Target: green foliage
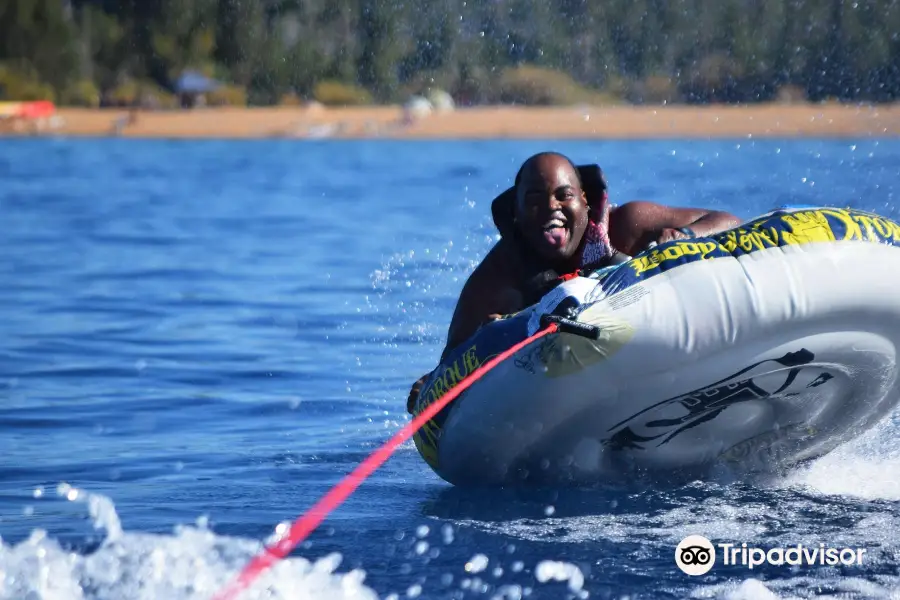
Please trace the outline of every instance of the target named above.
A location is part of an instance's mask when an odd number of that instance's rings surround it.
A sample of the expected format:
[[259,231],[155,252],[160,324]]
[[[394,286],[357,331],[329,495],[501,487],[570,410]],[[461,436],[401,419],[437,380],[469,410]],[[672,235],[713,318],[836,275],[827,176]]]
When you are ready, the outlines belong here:
[[253,65],[265,36],[262,3],[243,0],[219,0],[216,7],[215,26],[214,48],[212,53],[213,59],[226,68],[235,82],[246,86],[252,78]]
[[55,100],[55,93],[53,87],[41,81],[33,70],[26,67],[14,68],[8,65],[0,64],[0,100],[7,101],[22,101]]
[[664,75],[652,75],[640,80],[636,81],[632,83],[627,93],[627,99],[636,104],[668,104],[680,101],[681,95],[676,81],[671,77]]
[[39,79],[58,89],[68,84],[75,72],[76,56],[74,42],[74,26],[66,14],[62,0],[0,0],[0,61],[14,61],[25,64],[39,75]]
[[399,81],[399,75],[397,64],[403,50],[400,44],[398,35],[399,15],[396,5],[388,0],[360,0],[359,35],[361,39],[361,46],[357,61],[358,79],[366,87],[380,100],[387,100],[392,98],[396,92]]
[[327,106],[340,106],[367,105],[373,103],[372,95],[364,88],[357,86],[334,81],[325,80],[316,84],[313,90],[313,96],[316,101]]
[[255,106],[268,106],[277,104],[280,97],[287,88],[287,80],[285,68],[285,63],[280,60],[273,40],[268,40],[260,49],[252,64],[250,81],[247,87],[248,95],[248,104]]
[[168,109],[176,108],[179,104],[176,96],[153,81],[127,79],[107,92],[104,98],[104,102],[109,105],[121,107],[142,107]]
[[101,91],[115,87],[121,77],[127,74],[134,61],[129,51],[129,41],[126,35],[126,27],[113,16],[94,6],[85,6],[78,14],[79,27],[81,34],[81,54],[87,61],[83,66],[81,75],[83,79],[93,79]]
[[280,97],[278,104],[280,106],[286,106],[295,107],[302,106],[304,103],[302,99],[293,92],[288,92]]
[[597,91],[589,89],[579,84],[567,73],[526,65],[507,69],[501,74],[497,91],[497,100],[502,103],[511,104],[540,105],[609,104],[612,98]]
[[84,79],[73,83],[65,88],[59,96],[59,102],[64,105],[91,108],[96,108],[100,106],[101,102],[101,92],[92,80]]
[[209,106],[232,106],[237,107],[246,106],[248,99],[247,90],[243,86],[231,85],[226,85],[212,92],[207,95],[207,102]]

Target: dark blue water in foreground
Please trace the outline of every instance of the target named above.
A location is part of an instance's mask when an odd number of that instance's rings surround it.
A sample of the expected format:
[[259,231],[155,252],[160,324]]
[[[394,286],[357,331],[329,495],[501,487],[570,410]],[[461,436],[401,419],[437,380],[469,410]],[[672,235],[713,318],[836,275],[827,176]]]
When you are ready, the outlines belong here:
[[[521,160],[537,150],[555,149],[606,168],[614,202],[641,199],[724,208],[747,218],[784,203],[853,205],[896,217],[900,141],[590,142],[223,142],[0,140],[0,426],[0,598],[208,598],[283,521],[291,521],[407,420],[405,400],[410,382],[435,365],[459,288],[494,240],[488,201],[510,182]],[[896,424],[890,421],[858,442],[775,484],[699,483],[677,488],[645,489],[626,483],[588,491],[468,492],[452,488],[434,475],[408,443],[296,552],[246,597],[312,598],[371,597],[475,598],[888,597],[900,593],[900,461]],[[674,547],[686,534],[768,548],[800,544],[867,548],[863,567],[716,567],[708,576],[689,578],[674,567]]]

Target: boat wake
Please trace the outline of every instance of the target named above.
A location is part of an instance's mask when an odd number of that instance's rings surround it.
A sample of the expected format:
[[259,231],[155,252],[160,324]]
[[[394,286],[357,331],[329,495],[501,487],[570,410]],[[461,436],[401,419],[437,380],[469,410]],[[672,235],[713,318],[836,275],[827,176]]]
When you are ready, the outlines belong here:
[[[60,484],[57,494],[68,501],[85,503],[96,528],[106,533],[98,548],[86,553],[68,549],[42,529],[35,529],[29,538],[14,545],[0,544],[0,598],[7,600],[38,599],[47,600],[130,599],[207,600],[238,572],[263,546],[257,541],[214,534],[202,518],[195,526],[178,526],[171,536],[124,531],[112,502],[107,497]],[[312,562],[300,557],[286,558],[260,577],[252,588],[242,595],[242,599],[324,598],[366,600],[377,598],[376,593],[364,585],[365,572],[359,570],[337,573],[342,557],[335,553]],[[285,524],[276,528],[275,536],[287,529]],[[37,489],[35,496],[43,497],[42,491]]]

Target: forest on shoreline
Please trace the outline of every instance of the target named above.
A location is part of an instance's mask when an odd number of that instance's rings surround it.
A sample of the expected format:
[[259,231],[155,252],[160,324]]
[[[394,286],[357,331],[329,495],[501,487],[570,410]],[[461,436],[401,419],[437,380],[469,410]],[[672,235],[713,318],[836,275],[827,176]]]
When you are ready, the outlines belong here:
[[446,89],[459,105],[506,104],[542,105],[631,103],[635,104],[844,100],[887,103],[900,97],[900,5],[897,0],[601,0],[445,0],[419,3],[384,0],[0,0],[0,100],[49,100],[71,106],[177,106],[175,82],[185,70],[195,70],[225,84],[207,97],[210,103],[222,105],[275,105],[315,99],[327,105],[359,105],[402,102],[411,95]]

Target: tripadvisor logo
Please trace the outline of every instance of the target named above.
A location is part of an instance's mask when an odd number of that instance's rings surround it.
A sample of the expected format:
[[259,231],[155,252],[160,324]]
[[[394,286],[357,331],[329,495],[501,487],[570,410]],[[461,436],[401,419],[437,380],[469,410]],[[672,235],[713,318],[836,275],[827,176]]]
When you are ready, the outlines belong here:
[[751,570],[762,565],[821,566],[861,566],[866,549],[843,547],[844,548],[829,547],[822,543],[815,546],[807,546],[803,544],[787,547],[775,547],[767,550],[742,544],[728,543],[719,543],[714,546],[710,540],[700,535],[690,535],[682,540],[677,546],[675,552],[675,564],[685,573],[692,576],[703,575],[710,571],[716,562],[717,547],[722,564],[726,566],[743,566]]
[[715,563],[715,549],[711,541],[704,537],[699,535],[690,535],[682,540],[676,548],[675,555],[675,561],[678,567],[685,573],[692,576],[697,576],[705,574],[712,568]]

